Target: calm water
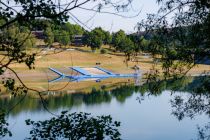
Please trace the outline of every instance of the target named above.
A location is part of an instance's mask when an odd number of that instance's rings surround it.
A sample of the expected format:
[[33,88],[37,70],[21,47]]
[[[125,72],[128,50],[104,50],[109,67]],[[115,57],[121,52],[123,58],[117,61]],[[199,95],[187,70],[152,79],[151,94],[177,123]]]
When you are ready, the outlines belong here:
[[[196,79],[191,79],[173,82],[161,82],[157,84],[159,88],[153,91],[148,87],[152,87],[146,84],[139,87],[132,85],[124,85],[109,91],[93,89],[91,93],[87,94],[79,93],[70,95],[62,93],[57,97],[49,96],[47,101],[49,110],[57,115],[63,110],[68,110],[71,112],[88,112],[95,116],[100,115],[111,115],[113,119],[121,122],[120,131],[122,135],[122,139],[129,140],[186,140],[197,139],[198,133],[198,126],[202,127],[206,125],[210,122],[209,115],[209,108],[208,103],[210,102],[208,96],[202,94],[200,96],[203,100],[196,105],[198,96],[194,97],[195,92],[192,92],[191,87],[195,87]],[[9,127],[13,134],[11,138],[6,137],[5,139],[13,139],[20,140],[26,138],[29,134],[30,127],[25,125],[25,119],[38,120],[45,120],[50,118],[53,116],[42,107],[40,100],[26,97],[24,101],[12,111],[8,117]],[[2,99],[0,102],[1,106],[7,107],[15,103],[17,99]],[[201,105],[206,104],[207,109]],[[153,89],[155,89],[155,85],[153,85]],[[180,103],[178,99],[182,99]]]

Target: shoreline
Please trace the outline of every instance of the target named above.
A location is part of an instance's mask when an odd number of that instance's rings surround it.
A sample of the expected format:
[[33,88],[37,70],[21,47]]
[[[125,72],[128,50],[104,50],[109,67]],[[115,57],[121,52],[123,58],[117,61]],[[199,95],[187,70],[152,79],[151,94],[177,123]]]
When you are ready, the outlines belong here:
[[[38,60],[35,61],[35,69],[30,70],[23,64],[12,64],[11,66],[17,73],[26,85],[32,88],[45,89],[49,86],[48,82],[50,78],[55,79],[58,75],[48,70],[49,67],[52,67],[58,69],[67,74],[71,74],[69,67],[73,66],[92,67],[96,66],[96,63],[100,63],[100,67],[111,71],[115,73],[123,73],[121,74],[130,73],[135,73],[134,69],[131,68],[137,65],[144,74],[149,71],[153,68],[152,58],[142,55],[138,55],[138,62],[128,62],[128,66],[124,62],[124,56],[120,55],[116,55],[107,53],[107,54],[94,53],[86,51],[82,51],[77,49],[71,49],[71,50],[53,54],[48,55],[46,54],[55,52],[51,50],[46,53],[46,49],[42,57],[38,56]],[[187,75],[197,76],[201,74],[205,71],[210,73],[210,65],[197,65],[189,71]],[[81,89],[86,88],[90,86],[97,85],[97,83],[93,82],[82,82],[82,84],[77,84],[73,83],[70,87],[66,87],[69,88],[76,87],[76,89]],[[122,79],[108,80],[110,79],[100,82],[104,84],[119,82],[126,82]],[[62,82],[49,85],[52,87],[61,87],[63,83]],[[11,78],[12,74],[6,71],[5,75],[0,76],[0,78],[5,76]],[[161,65],[157,65],[157,68],[161,70]],[[82,47],[78,49],[87,49],[87,47]]]

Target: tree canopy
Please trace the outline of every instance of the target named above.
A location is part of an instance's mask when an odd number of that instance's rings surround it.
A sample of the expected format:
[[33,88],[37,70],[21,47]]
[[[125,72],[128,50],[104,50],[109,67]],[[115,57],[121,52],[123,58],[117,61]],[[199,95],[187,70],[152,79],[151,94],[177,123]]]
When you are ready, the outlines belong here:
[[100,48],[103,43],[103,41],[105,37],[105,36],[101,28],[96,28],[94,29],[90,32],[86,32],[85,36],[85,40],[84,42],[87,46],[91,47],[92,50],[94,50],[98,48]]
[[[158,14],[148,14],[147,19],[142,21],[138,23],[138,29],[146,34],[151,34],[150,43],[150,49],[153,53],[157,54],[161,54],[161,61],[163,64],[163,68],[167,74],[174,72],[174,68],[178,69],[184,66],[190,68],[194,66],[193,64],[195,60],[195,56],[199,56],[201,60],[203,56],[209,55],[209,39],[210,41],[209,30],[210,26],[209,25],[210,18],[209,9],[209,2],[205,0],[158,0],[160,7]],[[167,17],[171,14],[172,20]],[[179,64],[177,64],[177,60],[179,60]],[[189,70],[182,72],[185,73]]]
[[126,38],[126,35],[124,31],[122,30],[121,30],[117,32],[112,35],[112,43],[114,47],[115,48],[117,49],[115,50],[119,50],[119,46],[120,42]]
[[26,125],[30,125],[33,127],[31,131],[30,132],[31,137],[27,139],[54,139],[52,140],[61,139],[73,139],[71,140],[78,139],[106,139],[119,140],[121,135],[116,127],[120,127],[120,123],[116,121],[112,121],[112,118],[109,116],[101,116],[93,117],[89,115],[91,114],[85,113],[75,113],[69,114],[65,111],[63,111],[59,117],[54,117],[49,120],[35,122],[30,120],[26,120]]

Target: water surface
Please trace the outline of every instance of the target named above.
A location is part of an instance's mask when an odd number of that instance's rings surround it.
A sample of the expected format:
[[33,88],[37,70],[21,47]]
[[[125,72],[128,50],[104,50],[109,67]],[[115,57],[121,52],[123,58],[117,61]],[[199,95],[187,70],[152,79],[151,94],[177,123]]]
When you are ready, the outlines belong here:
[[[122,135],[122,139],[129,140],[186,140],[197,139],[198,135],[198,126],[205,126],[210,121],[209,119],[208,106],[199,108],[202,103],[208,105],[209,99],[205,94],[200,96],[204,100],[196,104],[198,96],[192,97],[196,93],[189,87],[194,85],[197,79],[185,80],[185,84],[180,81],[163,83],[162,82],[158,83],[158,90],[151,91],[146,83],[141,86],[127,85],[123,85],[115,89],[109,90],[102,89],[100,90],[93,89],[89,94],[85,93],[66,94],[62,93],[58,96],[49,95],[47,99],[47,106],[50,112],[43,108],[40,100],[29,97],[26,97],[23,102],[12,111],[8,117],[9,127],[13,134],[13,137],[5,139],[23,139],[29,136],[30,127],[25,125],[25,120],[30,119],[35,121],[48,119],[54,116],[50,113],[59,114],[62,110],[67,110],[71,112],[88,112],[95,116],[100,115],[111,115],[113,119],[121,122],[121,126],[119,130]],[[1,106],[10,106],[16,102],[18,98],[12,99],[0,99]],[[181,99],[182,103],[177,99]]]

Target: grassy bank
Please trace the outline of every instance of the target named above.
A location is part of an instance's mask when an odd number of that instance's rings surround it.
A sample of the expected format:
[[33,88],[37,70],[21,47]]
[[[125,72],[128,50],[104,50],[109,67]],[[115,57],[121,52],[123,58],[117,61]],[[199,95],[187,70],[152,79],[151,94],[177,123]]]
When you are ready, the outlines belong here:
[[[68,67],[74,66],[91,67],[95,66],[97,62],[101,64],[99,65],[104,68],[112,71],[116,73],[132,73],[135,71],[131,68],[135,65],[139,66],[142,71],[145,72],[149,71],[152,67],[152,58],[147,57],[142,55],[138,56],[138,62],[128,62],[127,66],[125,62],[125,57],[120,53],[115,53],[110,49],[106,46],[102,47],[106,50],[107,54],[100,54],[99,50],[93,53],[90,48],[84,47],[68,47],[68,49],[60,50],[44,49],[40,52],[40,56],[37,56],[35,64],[35,69],[30,70],[23,64],[13,64],[11,67],[15,69],[20,77],[27,86],[40,90],[53,89],[59,89],[63,87],[68,82],[61,82],[49,84],[47,81],[56,77],[57,75],[47,69],[50,67],[60,69],[61,71],[65,69],[65,72],[68,72]],[[128,81],[128,79],[109,79],[102,81],[102,83],[97,83],[93,81],[91,82],[81,82],[80,84],[74,83],[69,83],[65,88],[65,90],[74,90],[85,89],[92,86],[109,85],[118,83],[122,83]],[[210,66],[204,65],[199,65],[188,72],[192,74],[197,73],[201,73],[206,70],[210,70]],[[11,76],[8,71],[5,76]],[[40,51],[42,49],[36,49],[36,51]],[[160,69],[162,67],[158,66]]]

